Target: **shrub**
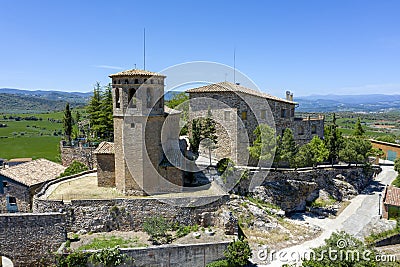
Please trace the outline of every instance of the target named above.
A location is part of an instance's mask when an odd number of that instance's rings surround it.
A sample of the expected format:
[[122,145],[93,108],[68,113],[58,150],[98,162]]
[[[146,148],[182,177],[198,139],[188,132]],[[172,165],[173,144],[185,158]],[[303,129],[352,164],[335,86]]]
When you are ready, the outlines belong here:
[[134,260],[130,258],[124,254],[123,255],[117,246],[116,248],[110,249],[103,249],[99,251],[95,252],[89,257],[89,261],[97,266],[100,264],[100,266],[109,267],[115,266],[119,266],[129,260],[129,261],[133,261]]
[[224,255],[227,259],[228,266],[235,267],[239,267],[244,266],[248,263],[248,259],[252,256],[252,252],[250,247],[247,241],[241,238],[230,243],[226,251],[224,251]]
[[73,161],[65,170],[63,173],[61,173],[59,177],[64,177],[80,173],[81,172],[88,170],[87,166],[82,163],[77,161]]
[[207,267],[230,267],[230,266],[227,260],[218,260],[220,261],[215,261],[210,263],[205,266]]
[[57,267],[62,267],[81,266],[86,266],[89,257],[89,253],[78,251],[77,251],[65,256],[67,255],[62,255],[58,256],[56,260],[57,262]]
[[154,245],[155,244],[161,244],[170,243],[172,240],[172,236],[166,232],[171,229],[171,227],[167,221],[162,217],[159,217],[155,216],[146,219],[143,224],[143,229],[150,237],[150,241],[152,241]]

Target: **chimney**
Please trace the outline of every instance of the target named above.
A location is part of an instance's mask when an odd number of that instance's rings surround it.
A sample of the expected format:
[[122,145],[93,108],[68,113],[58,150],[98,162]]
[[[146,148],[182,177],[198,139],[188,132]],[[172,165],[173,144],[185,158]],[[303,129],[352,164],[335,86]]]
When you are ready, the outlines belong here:
[[286,91],[286,100],[290,100],[290,91]]
[[291,93],[290,96],[290,101],[293,101],[293,93]]

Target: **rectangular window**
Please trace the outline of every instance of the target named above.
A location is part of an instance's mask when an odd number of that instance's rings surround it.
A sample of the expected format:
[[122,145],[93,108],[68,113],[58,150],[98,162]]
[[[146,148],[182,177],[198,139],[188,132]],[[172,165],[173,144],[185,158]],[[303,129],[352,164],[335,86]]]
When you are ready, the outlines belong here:
[[281,118],[283,118],[287,117],[287,110],[283,108],[281,110]]
[[16,205],[17,203],[16,198],[11,196],[9,196],[8,199],[8,203],[11,205]]
[[147,88],[147,97],[146,95],[147,102],[146,100],[147,104],[147,108],[152,108],[152,93],[150,88]]
[[3,186],[3,188],[7,187],[8,185],[8,183],[6,182],[2,182]]
[[293,107],[291,110],[291,117],[294,117],[295,115],[295,110]]
[[261,119],[266,119],[266,110],[261,110]]
[[247,120],[247,111],[243,111],[242,113],[241,111],[241,119],[243,120]]
[[224,120],[226,121],[230,121],[230,113],[232,112],[228,111],[224,111]]
[[116,108],[120,108],[120,93],[119,88],[116,88],[115,91],[115,96]]
[[132,88],[130,90],[129,88],[128,99],[129,107],[134,108],[136,108],[136,100],[135,96],[136,90]]
[[312,125],[311,128],[311,132],[312,134],[316,134],[317,130],[316,129],[316,125]]

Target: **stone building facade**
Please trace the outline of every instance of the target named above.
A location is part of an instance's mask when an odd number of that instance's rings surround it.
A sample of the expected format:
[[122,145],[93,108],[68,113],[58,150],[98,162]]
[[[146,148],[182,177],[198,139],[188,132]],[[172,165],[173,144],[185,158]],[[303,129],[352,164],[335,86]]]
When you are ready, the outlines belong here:
[[54,179],[60,175],[65,169],[62,165],[43,159],[39,159],[0,170],[0,213],[17,212],[30,212],[32,203],[32,198],[38,188],[45,182]]
[[210,109],[213,118],[216,123],[218,140],[217,147],[214,152],[214,156],[218,160],[222,158],[228,157],[235,161],[237,165],[246,165],[255,163],[249,157],[248,148],[255,138],[253,132],[259,124],[266,124],[272,127],[276,130],[276,134],[281,135],[286,128],[290,128],[293,132],[296,142],[302,144],[309,141],[316,135],[323,139],[324,117],[303,119],[295,117],[295,108],[297,103],[293,101],[293,95],[288,92],[286,99],[276,97],[235,84],[228,82],[221,82],[187,90],[190,101],[189,120],[200,117],[205,117]]

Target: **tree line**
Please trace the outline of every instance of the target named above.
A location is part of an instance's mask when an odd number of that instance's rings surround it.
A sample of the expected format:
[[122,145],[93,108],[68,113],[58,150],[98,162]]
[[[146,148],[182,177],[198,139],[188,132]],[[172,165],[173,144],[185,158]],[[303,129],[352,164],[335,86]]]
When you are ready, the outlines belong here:
[[336,123],[336,118],[334,113],[332,123],[324,128],[324,140],[315,135],[311,141],[303,145],[299,145],[295,142],[292,130],[288,128],[284,131],[283,135],[275,137],[275,130],[265,124],[261,124],[255,129],[254,133],[256,137],[252,145],[248,148],[250,156],[258,160],[273,161],[274,167],[290,167],[294,168],[315,166],[319,163],[328,162],[333,164],[341,161],[349,163],[366,163],[369,155],[380,155],[379,151],[373,149],[370,141],[364,138],[365,132],[361,124],[360,119],[357,120],[352,136],[347,137],[343,137]]

